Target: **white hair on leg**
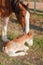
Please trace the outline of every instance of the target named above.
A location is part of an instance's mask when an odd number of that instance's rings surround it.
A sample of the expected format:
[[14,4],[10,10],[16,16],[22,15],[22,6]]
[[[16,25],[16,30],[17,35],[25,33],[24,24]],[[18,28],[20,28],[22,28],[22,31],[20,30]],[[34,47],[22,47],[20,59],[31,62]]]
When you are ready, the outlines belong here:
[[9,19],[9,17],[5,17],[1,20],[3,21],[2,32],[2,39],[4,42],[9,41],[7,38],[7,27]]
[[[13,49],[12,51],[11,48],[8,54],[10,56],[23,56],[28,54],[26,51],[28,50],[28,46],[27,48],[24,44],[23,47],[19,48],[16,48],[16,50]],[[20,51],[22,52],[17,52]]]
[[30,13],[27,11],[25,19],[26,22],[24,23],[26,23],[25,32],[28,33],[30,28],[29,27],[29,23]]
[[13,52],[9,52],[11,53],[7,55],[12,56],[23,56],[27,54],[26,52],[18,52],[20,53]]

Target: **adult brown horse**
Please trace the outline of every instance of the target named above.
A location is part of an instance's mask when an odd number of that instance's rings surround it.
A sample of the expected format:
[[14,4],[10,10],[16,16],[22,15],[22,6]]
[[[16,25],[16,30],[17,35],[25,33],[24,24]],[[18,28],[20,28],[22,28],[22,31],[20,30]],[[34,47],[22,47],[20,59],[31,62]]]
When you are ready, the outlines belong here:
[[[0,16],[3,22],[2,29],[2,40],[6,42],[7,40],[8,42],[7,33],[7,27],[9,20],[10,15],[14,12],[16,15],[17,19],[23,28],[23,31],[25,28],[25,33],[28,33],[29,31],[29,23],[30,13],[28,11],[29,4],[25,5],[24,4],[22,1],[23,0],[0,0]],[[18,15],[19,15],[19,16],[18,17]]]

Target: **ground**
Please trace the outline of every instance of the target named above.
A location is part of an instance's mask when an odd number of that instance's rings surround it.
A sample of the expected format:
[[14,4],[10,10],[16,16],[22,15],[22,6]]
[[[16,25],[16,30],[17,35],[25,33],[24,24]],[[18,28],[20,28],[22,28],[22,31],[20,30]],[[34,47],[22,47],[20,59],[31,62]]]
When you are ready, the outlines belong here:
[[[34,0],[23,0],[26,1],[33,2]],[[43,2],[43,0],[36,0],[38,2]]]
[[[20,57],[10,57],[6,55],[6,54],[2,52],[3,43],[1,39],[1,35],[2,25],[1,19],[0,22],[0,65],[43,65],[43,15],[36,14],[32,14],[31,12],[30,21],[30,30],[33,34],[33,39],[34,43],[32,47],[28,47],[31,48],[27,51],[28,53],[29,54],[23,57],[22,56]],[[11,17],[10,15],[10,21],[11,21],[13,22],[9,22],[8,29],[8,37],[10,40],[14,38],[14,37],[18,37],[17,36],[22,34],[23,33],[22,28],[19,24],[14,15],[13,13]]]

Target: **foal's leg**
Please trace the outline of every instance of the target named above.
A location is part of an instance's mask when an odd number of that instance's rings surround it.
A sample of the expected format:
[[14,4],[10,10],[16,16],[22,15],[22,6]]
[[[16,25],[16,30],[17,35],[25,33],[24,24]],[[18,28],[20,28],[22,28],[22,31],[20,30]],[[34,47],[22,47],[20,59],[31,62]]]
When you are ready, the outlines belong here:
[[[14,50],[10,51],[9,51],[8,55],[11,56],[23,56],[29,54],[26,52],[29,48],[24,45],[23,46],[22,48],[18,48]],[[22,52],[17,52],[20,51]]]
[[18,53],[14,52],[13,54],[13,52],[7,55],[12,56],[23,56],[28,54],[25,52],[20,52]]
[[30,13],[27,11],[25,18],[25,21],[26,25],[25,30],[26,34],[30,31],[29,24]]
[[1,20],[3,21],[2,30],[2,39],[4,42],[9,41],[7,38],[7,27],[9,19],[9,17],[5,17]]

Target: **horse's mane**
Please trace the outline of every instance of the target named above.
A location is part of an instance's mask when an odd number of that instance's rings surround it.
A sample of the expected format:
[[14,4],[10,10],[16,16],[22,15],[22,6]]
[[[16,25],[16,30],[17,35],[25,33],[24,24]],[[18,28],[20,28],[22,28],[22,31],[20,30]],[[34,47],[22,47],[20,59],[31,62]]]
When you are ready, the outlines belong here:
[[28,12],[29,10],[29,8],[24,4],[22,0],[15,0],[17,1],[12,0],[11,5],[11,6],[13,9],[15,13],[19,13],[20,9],[18,6],[19,2]]
[[29,11],[29,8],[22,2],[20,2],[21,5],[28,11]]

